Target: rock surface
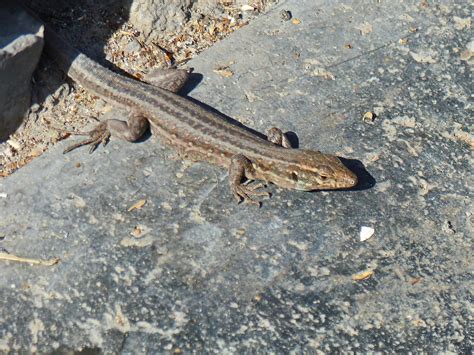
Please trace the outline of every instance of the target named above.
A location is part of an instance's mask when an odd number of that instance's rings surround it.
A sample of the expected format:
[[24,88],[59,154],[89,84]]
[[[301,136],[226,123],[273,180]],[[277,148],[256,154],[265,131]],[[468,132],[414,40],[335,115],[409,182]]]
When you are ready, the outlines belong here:
[[[61,258],[56,266],[43,266],[3,261],[0,279],[0,350],[16,352],[79,349],[119,353],[179,351],[230,352],[278,351],[283,352],[309,350],[471,352],[472,292],[472,190],[468,184],[473,140],[469,132],[470,61],[465,54],[470,42],[470,14],[467,4],[440,6],[422,2],[416,6],[407,3],[352,6],[342,1],[289,0],[193,60],[191,64],[205,79],[190,95],[260,131],[275,125],[298,134],[299,145],[359,159],[376,182],[374,187],[364,175],[359,190],[305,193],[269,188],[275,195],[260,208],[234,204],[224,170],[201,163],[192,163],[171,159],[175,154],[153,137],[137,144],[115,141],[91,155],[85,149],[62,155],[66,142],[0,182],[0,246],[12,254],[33,258]],[[358,240],[362,226],[375,228],[375,234],[367,241]],[[280,11],[290,10],[294,19],[285,22]],[[213,69],[227,65],[229,76]],[[364,169],[354,163],[354,169],[362,175]]]
[[132,0],[130,8],[130,22],[146,36],[150,39],[155,39],[160,37],[162,31],[172,32],[177,31],[188,21],[193,17],[206,16],[212,15],[217,17],[225,15],[222,9],[222,5],[231,5],[236,8],[238,7],[247,6],[247,11],[240,15],[244,15],[252,9],[261,10],[270,4],[278,1],[272,0],[267,0],[251,2],[256,5],[248,5],[248,1],[219,2],[204,0],[182,0],[170,2],[163,0],[156,1],[144,0]]
[[30,105],[31,89],[31,76],[39,60],[43,46],[43,31],[40,23],[26,14],[21,9],[9,5],[9,1],[2,1],[0,4],[0,142],[5,139],[17,129]]
[[140,29],[147,37],[158,37],[156,32],[167,31],[176,31],[183,23],[189,19],[191,13],[190,9],[193,5],[193,1],[189,0],[174,1],[171,5],[169,2],[163,0],[159,1],[142,1],[138,0],[132,2],[130,10],[130,22],[134,24],[136,28]]

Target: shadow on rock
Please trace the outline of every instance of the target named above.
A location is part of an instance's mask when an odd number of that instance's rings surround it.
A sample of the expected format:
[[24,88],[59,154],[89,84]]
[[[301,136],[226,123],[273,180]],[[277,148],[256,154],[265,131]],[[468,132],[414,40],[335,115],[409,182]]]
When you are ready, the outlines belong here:
[[375,178],[368,172],[364,166],[361,161],[354,159],[350,159],[339,157],[342,163],[349,169],[357,175],[358,180],[358,184],[354,187],[349,189],[344,190],[349,190],[356,191],[365,190],[371,188],[375,186],[376,182]]

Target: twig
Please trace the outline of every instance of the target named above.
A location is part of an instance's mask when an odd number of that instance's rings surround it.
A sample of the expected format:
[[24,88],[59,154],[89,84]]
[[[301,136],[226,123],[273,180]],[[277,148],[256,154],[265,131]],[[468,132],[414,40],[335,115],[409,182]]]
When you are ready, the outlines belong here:
[[0,260],[5,260],[14,261],[33,264],[38,265],[51,266],[56,264],[59,263],[60,259],[58,258],[53,258],[48,260],[38,259],[27,258],[19,257],[15,255],[6,253],[4,252],[0,252]]

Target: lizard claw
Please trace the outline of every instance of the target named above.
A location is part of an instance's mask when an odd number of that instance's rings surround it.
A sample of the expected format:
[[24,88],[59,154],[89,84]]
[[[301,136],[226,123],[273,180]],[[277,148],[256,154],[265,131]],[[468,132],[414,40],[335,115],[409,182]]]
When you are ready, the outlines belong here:
[[73,132],[71,134],[89,135],[89,138],[86,139],[75,144],[70,146],[63,151],[63,155],[79,147],[86,145],[91,145],[89,153],[92,153],[98,146],[101,142],[104,147],[107,144],[111,135],[106,123],[102,121],[96,128],[89,132],[84,133],[80,132],[79,133]]
[[242,202],[255,205],[261,208],[261,201],[251,198],[257,196],[264,196],[268,197],[272,194],[266,191],[255,191],[265,185],[260,183],[253,186],[248,187],[244,185],[236,185],[232,187],[232,192],[238,203]]

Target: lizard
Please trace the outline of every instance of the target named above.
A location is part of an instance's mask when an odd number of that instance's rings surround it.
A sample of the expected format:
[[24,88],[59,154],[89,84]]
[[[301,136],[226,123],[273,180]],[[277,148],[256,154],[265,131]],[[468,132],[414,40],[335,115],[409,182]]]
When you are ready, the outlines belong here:
[[265,186],[262,182],[251,186],[247,183],[256,180],[271,183],[283,188],[307,191],[326,189],[337,189],[350,188],[359,183],[356,174],[346,167],[336,155],[326,154],[316,150],[293,148],[281,130],[275,127],[270,129],[265,139],[246,128],[230,122],[218,114],[205,108],[200,105],[177,94],[189,75],[189,71],[178,69],[163,72],[152,85],[111,71],[68,44],[50,27],[45,23],[45,50],[62,68],[71,79],[87,90],[113,104],[131,112],[127,120],[109,119],[101,122],[89,132],[74,132],[72,133],[89,135],[86,139],[67,148],[64,153],[84,145],[91,145],[91,152],[101,143],[105,145],[111,136],[133,142],[140,138],[150,126],[153,134],[158,134],[164,143],[177,149],[178,153],[194,160],[202,160],[228,169],[230,190],[237,201],[260,205],[260,197],[269,196],[268,192],[259,189]]

